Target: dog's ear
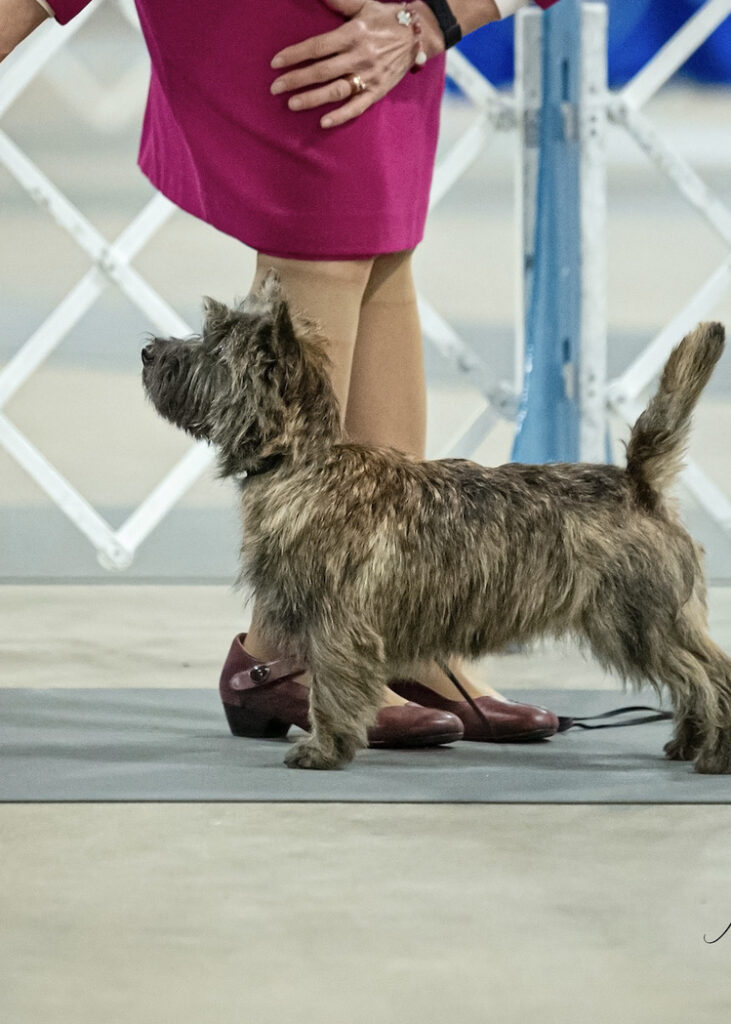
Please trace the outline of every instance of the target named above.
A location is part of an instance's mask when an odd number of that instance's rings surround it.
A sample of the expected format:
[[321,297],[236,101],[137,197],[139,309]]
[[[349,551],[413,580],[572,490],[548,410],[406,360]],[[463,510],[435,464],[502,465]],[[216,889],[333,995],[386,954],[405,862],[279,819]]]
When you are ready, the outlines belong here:
[[228,307],[222,303],[209,296],[204,296],[202,301],[204,317],[208,328],[211,329],[221,325],[230,317],[231,313]]
[[258,291],[258,297],[263,301],[275,308],[284,300],[284,296],[279,273],[275,268],[270,268],[267,272]]
[[267,272],[256,294],[257,304],[264,309],[266,318],[270,318],[274,328],[271,342],[281,355],[299,354],[299,347],[287,300],[281,282],[279,272],[271,267]]
[[283,357],[300,357],[301,349],[291,315],[286,300],[281,296],[279,303],[272,309],[273,333],[272,340],[275,347]]

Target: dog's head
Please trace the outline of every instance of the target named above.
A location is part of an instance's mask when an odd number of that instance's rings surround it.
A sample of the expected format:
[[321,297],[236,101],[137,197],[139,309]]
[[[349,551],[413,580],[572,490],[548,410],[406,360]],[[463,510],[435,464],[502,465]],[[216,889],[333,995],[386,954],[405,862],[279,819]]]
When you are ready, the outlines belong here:
[[154,339],[141,350],[143,387],[159,414],[197,439],[207,439],[217,447],[222,477],[256,469],[270,455],[288,455],[298,460],[341,439],[338,403],[329,380],[329,360],[323,339],[312,322],[300,316],[291,316],[276,272],[270,270],[259,289],[232,308],[210,298],[204,298],[204,322],[201,335],[186,339]]

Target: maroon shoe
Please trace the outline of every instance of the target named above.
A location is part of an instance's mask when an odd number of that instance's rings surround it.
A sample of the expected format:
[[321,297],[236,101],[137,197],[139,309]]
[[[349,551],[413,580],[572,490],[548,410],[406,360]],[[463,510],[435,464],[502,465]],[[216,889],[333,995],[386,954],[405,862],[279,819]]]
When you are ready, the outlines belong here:
[[[284,737],[293,724],[309,732],[309,689],[292,678],[306,671],[302,663],[293,658],[267,662],[256,661],[243,647],[247,634],[243,633],[235,637],[222,670],[219,690],[232,735],[244,737],[269,738]],[[389,706],[381,708],[375,725],[368,729],[369,746],[384,748],[430,747],[454,742],[462,738],[463,726],[460,718],[449,712],[409,703],[403,706]]]
[[526,742],[548,738],[558,732],[559,720],[554,713],[542,707],[487,696],[461,701],[451,701],[413,679],[398,679],[389,681],[389,688],[407,700],[455,714],[464,724],[464,740],[487,742]]

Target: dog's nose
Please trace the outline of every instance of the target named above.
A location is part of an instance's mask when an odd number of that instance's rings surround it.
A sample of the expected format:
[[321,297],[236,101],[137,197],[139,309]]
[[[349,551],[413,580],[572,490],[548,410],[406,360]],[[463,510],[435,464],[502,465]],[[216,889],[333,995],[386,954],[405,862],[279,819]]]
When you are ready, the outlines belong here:
[[154,360],[154,355],[153,344],[151,343],[144,347],[141,351],[141,358],[144,365],[150,365]]

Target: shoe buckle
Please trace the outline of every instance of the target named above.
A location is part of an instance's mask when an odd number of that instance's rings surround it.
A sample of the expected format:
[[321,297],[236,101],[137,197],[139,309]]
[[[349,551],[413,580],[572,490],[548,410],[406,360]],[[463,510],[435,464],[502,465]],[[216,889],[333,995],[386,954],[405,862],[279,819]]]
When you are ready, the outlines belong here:
[[252,681],[256,683],[264,682],[270,676],[270,668],[266,665],[259,664],[254,666],[249,670],[249,674]]

